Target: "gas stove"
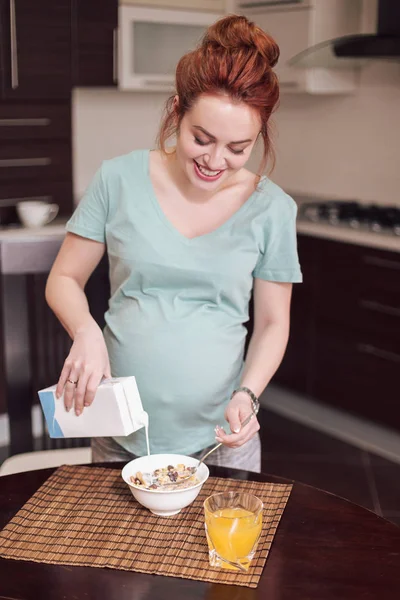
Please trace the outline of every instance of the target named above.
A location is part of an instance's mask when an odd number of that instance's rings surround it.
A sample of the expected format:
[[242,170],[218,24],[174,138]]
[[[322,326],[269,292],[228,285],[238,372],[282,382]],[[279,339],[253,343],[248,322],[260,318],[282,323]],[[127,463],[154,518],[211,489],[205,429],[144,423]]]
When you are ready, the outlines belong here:
[[368,205],[350,201],[328,201],[324,202],[310,202],[302,203],[299,208],[299,220],[331,225],[338,227],[347,227],[377,233],[400,236],[400,208],[393,206],[384,206],[372,204]]

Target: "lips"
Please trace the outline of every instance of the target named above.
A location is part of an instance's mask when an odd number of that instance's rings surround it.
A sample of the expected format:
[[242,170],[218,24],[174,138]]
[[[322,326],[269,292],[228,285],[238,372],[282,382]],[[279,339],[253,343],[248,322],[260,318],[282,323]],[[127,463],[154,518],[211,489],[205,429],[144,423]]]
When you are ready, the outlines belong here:
[[194,165],[195,171],[198,177],[203,180],[206,181],[214,181],[218,179],[222,174],[224,170],[217,171],[213,171],[206,168],[202,165],[201,165],[194,160]]

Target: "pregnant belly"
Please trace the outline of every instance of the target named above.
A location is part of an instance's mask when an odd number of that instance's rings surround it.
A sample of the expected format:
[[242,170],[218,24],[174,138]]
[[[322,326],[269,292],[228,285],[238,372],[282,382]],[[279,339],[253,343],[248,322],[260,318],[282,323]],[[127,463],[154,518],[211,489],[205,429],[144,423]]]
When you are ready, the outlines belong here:
[[113,376],[135,376],[137,381],[142,400],[147,403],[155,403],[159,406],[172,403],[182,405],[183,410],[187,410],[189,404],[198,401],[216,405],[226,401],[227,394],[238,378],[242,367],[245,332],[244,327],[214,328],[209,326],[187,327],[180,328],[174,325],[169,328],[160,329],[137,333],[133,328],[127,328],[123,333],[114,331],[110,322],[105,329],[105,337],[109,353]]

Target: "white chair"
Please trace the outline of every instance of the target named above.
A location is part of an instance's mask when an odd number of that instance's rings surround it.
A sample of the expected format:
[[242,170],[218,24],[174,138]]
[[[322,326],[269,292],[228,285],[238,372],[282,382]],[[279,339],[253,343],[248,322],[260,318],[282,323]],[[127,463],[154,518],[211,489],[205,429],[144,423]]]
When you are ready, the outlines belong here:
[[0,476],[10,475],[11,474],[41,469],[57,467],[66,464],[83,464],[91,462],[91,447],[81,447],[79,448],[57,449],[17,454],[6,459],[0,467]]

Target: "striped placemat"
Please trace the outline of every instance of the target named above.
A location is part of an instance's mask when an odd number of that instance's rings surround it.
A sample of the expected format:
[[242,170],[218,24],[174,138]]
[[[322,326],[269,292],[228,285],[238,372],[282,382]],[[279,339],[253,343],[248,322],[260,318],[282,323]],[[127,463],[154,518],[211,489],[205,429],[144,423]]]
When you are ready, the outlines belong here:
[[[0,533],[0,557],[54,564],[111,568],[218,583],[257,587],[277,528],[291,491],[292,485],[254,482],[210,477],[193,503],[173,517],[158,517],[137,503],[117,470],[95,467],[65,465],[57,469],[19,511]],[[263,527],[256,554],[247,573],[227,571],[210,567],[204,527],[203,501],[211,494],[229,490],[248,492],[257,496],[264,502]]]

